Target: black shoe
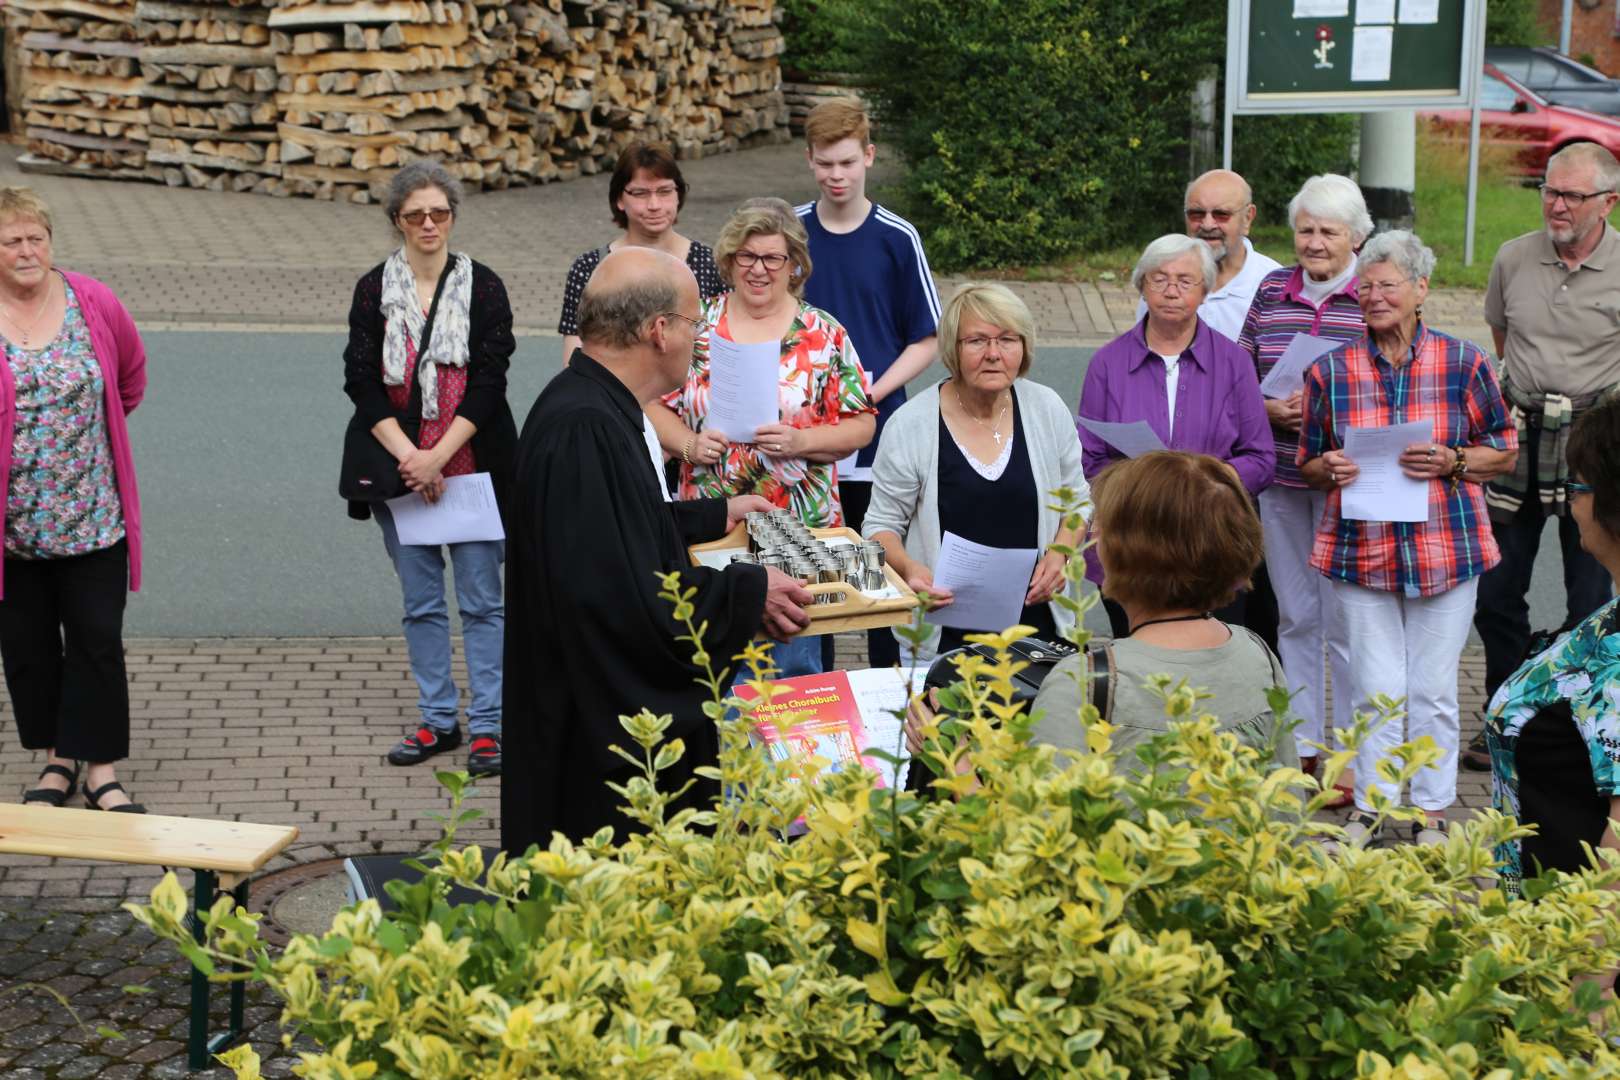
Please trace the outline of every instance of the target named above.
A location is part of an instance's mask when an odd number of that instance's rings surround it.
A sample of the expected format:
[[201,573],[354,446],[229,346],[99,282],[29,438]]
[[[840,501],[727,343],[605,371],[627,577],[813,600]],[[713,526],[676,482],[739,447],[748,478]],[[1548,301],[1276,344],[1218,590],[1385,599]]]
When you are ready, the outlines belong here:
[[387,755],[388,762],[395,765],[414,765],[441,753],[457,748],[462,743],[459,727],[442,733],[424,724],[414,733],[403,738]]
[[114,790],[125,791],[120,782],[112,781],[91,792],[86,784],[85,795],[86,806],[92,810],[137,814],[146,814],[146,809],[143,805],[132,801],[121,805],[103,807],[99,802],[100,798]]
[[1485,731],[1482,729],[1459,756],[1460,763],[1466,768],[1475,771],[1490,771],[1492,766],[1491,759],[1487,744]]
[[41,804],[61,808],[72,795],[77,784],[79,775],[79,764],[76,760],[72,770],[56,763],[49,763],[43,768],[40,779],[52,774],[63,776],[69,781],[64,790],[42,787],[26,790],[23,795],[23,804]]
[[468,759],[468,771],[472,777],[499,775],[502,767],[502,750],[499,736],[486,736],[474,737],[471,743]]

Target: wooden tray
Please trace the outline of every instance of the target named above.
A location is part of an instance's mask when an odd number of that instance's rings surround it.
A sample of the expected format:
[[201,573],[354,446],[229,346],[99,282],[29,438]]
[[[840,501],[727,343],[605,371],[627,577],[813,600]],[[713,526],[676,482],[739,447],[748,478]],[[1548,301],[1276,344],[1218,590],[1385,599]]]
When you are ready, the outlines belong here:
[[[843,594],[844,600],[829,604],[816,604],[806,609],[811,617],[811,624],[799,636],[813,636],[908,624],[917,605],[916,593],[886,564],[884,572],[890,586],[902,595],[896,598],[874,599],[844,583],[819,583],[804,586],[813,594]],[[694,565],[701,565],[699,553],[721,551],[747,551],[747,528],[740,524],[725,536],[717,540],[689,547],[689,552]],[[859,545],[861,537],[855,530],[844,527],[811,529],[811,534],[820,539],[844,539]]]

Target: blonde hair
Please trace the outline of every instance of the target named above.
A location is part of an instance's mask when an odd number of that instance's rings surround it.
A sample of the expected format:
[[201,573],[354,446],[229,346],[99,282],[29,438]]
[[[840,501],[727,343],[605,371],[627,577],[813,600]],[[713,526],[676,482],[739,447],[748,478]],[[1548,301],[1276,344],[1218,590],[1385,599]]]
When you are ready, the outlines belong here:
[[734,287],[735,255],[751,237],[780,235],[785,240],[790,267],[789,288],[794,297],[803,298],[804,284],[812,270],[807,235],[793,208],[786,201],[773,197],[761,197],[748,200],[740,205],[723,227],[714,247],[714,256],[722,278],[729,285]]
[[958,337],[960,325],[965,318],[973,318],[1017,333],[1022,341],[1022,357],[1017,377],[1023,377],[1030,368],[1035,348],[1035,331],[1033,317],[1024,302],[1006,286],[990,283],[969,283],[959,288],[946,305],[940,319],[937,334],[939,358],[955,380],[961,373]]
[[48,234],[53,234],[53,223],[48,205],[33,189],[22,186],[2,186],[0,190],[0,224],[8,223],[15,218],[31,218],[38,221],[46,230]]
[[812,152],[818,147],[830,145],[848,138],[855,138],[863,148],[871,143],[871,126],[869,117],[862,103],[856,97],[830,99],[814,107],[806,117],[804,129],[807,146]]

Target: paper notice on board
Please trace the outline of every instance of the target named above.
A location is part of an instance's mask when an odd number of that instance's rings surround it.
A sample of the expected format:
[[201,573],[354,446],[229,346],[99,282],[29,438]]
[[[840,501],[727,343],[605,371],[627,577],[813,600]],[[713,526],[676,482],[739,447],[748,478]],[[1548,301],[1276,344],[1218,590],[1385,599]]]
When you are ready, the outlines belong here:
[[1356,23],[1361,25],[1370,24],[1389,24],[1395,22],[1396,0],[1357,0],[1355,12]]
[[1438,23],[1439,13],[1439,0],[1401,0],[1399,11],[1399,23],[1407,25],[1432,24]]
[[1394,31],[1392,26],[1357,26],[1354,30],[1352,50],[1351,82],[1386,82],[1390,79]]
[[1293,17],[1297,19],[1308,19],[1342,17],[1349,15],[1349,0],[1294,0]]

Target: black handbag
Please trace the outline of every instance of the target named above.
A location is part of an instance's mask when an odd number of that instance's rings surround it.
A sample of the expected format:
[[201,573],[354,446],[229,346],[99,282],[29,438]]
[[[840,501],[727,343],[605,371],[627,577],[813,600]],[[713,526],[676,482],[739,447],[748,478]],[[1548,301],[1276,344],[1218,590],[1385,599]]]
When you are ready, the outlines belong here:
[[[338,488],[340,496],[352,502],[381,502],[404,495],[410,490],[400,473],[398,460],[374,435],[357,408],[345,430]],[[420,366],[426,362],[439,300],[453,264],[448,261],[437,283],[418,347],[417,364],[410,377],[408,403],[404,414],[396,417],[405,434],[415,446],[419,437],[422,407],[420,383]]]

